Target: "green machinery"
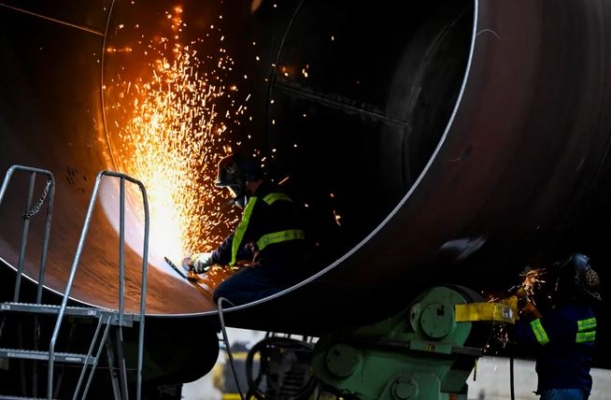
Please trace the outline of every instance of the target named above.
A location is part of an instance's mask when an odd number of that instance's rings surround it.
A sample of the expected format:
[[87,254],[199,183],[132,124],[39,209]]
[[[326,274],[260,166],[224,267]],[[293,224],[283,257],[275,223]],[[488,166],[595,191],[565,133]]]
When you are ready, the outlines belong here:
[[437,286],[419,295],[409,307],[392,317],[376,324],[339,332],[320,338],[315,347],[312,360],[313,371],[322,384],[331,388],[342,398],[365,400],[418,400],[446,399],[467,400],[468,386],[466,382],[492,335],[495,323],[515,323],[515,306],[509,302],[485,303],[480,295],[467,288],[456,286]]

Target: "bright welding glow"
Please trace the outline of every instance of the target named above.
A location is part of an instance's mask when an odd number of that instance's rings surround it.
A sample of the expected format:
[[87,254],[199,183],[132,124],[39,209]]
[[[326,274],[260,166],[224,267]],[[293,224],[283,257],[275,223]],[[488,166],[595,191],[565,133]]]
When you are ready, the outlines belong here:
[[[130,48],[131,52],[149,59],[145,70],[139,69],[138,76],[132,79],[123,78],[120,72],[126,68],[120,67],[117,74],[105,87],[108,121],[108,134],[113,153],[112,158],[118,169],[143,182],[147,190],[150,214],[150,250],[178,261],[188,252],[207,251],[222,241],[230,225],[235,223],[235,215],[220,210],[224,194],[214,189],[217,162],[231,146],[223,135],[235,121],[241,107],[230,96],[238,91],[238,85],[224,83],[225,71],[231,70],[233,61],[225,49],[199,39],[182,44],[177,33],[186,27],[181,6],[167,12],[165,20],[170,32],[168,37],[156,35],[148,43],[140,36],[138,43],[141,49]],[[114,47],[110,48],[113,56],[118,53]],[[135,63],[135,60],[124,58],[125,62]],[[202,60],[198,54],[209,54]]]

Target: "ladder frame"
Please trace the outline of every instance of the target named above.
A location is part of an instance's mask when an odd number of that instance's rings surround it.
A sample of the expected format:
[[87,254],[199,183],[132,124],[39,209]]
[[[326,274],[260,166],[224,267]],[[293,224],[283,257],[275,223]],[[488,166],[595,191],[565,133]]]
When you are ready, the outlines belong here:
[[[90,366],[88,379],[83,392],[84,399],[90,386],[103,346],[107,347],[112,377],[114,365],[108,340],[110,325],[117,325],[116,336],[116,344],[118,348],[120,377],[121,383],[119,388],[113,378],[113,388],[116,398],[120,395],[128,400],[128,390],[126,368],[123,352],[123,326],[131,326],[134,320],[139,320],[137,376],[137,400],[141,399],[144,335],[145,324],[148,257],[149,227],[150,221],[148,200],[145,186],[138,180],[126,174],[107,170],[100,171],[97,175],[77,249],[63,295],[61,305],[57,306],[46,306],[41,304],[50,233],[51,221],[54,199],[55,181],[52,173],[47,170],[19,165],[13,165],[7,172],[0,191],[0,205],[1,205],[13,174],[18,171],[30,172],[30,179],[19,256],[15,288],[13,309],[19,309],[19,297],[29,231],[29,219],[39,211],[46,197],[50,192],[43,242],[36,299],[36,304],[28,311],[38,314],[54,313],[58,315],[49,344],[47,386],[47,399],[52,400],[55,361],[61,358],[55,349],[66,312],[71,315],[90,316],[95,315],[100,319],[87,355],[82,363],[83,366],[74,395],[76,399]],[[97,200],[101,183],[106,176],[120,179],[119,214],[120,223],[119,234],[119,305],[117,311],[94,308],[100,312],[84,315],[83,311],[75,312],[68,304],[72,288]],[[144,229],[140,311],[138,315],[126,315],[124,307],[125,295],[125,185],[126,181],[137,185],[141,192],[144,210]],[[47,185],[42,197],[33,209],[32,200],[37,174],[42,174],[48,177]],[[91,360],[102,325],[106,325],[96,356]],[[38,355],[34,356],[30,355],[14,357],[23,359],[40,359]],[[6,305],[0,310],[11,310],[11,305]],[[36,336],[34,346],[38,346]]]

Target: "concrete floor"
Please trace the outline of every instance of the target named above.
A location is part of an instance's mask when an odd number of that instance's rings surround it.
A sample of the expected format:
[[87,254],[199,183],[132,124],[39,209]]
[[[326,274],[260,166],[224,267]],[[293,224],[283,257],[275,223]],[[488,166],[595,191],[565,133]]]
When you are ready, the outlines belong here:
[[[469,392],[469,399],[478,400],[511,400],[510,377],[510,359],[498,357],[483,357],[478,362],[477,370],[468,378]],[[536,388],[536,378],[534,362],[526,360],[514,360],[515,400],[535,400],[539,398],[533,393]],[[182,393],[184,400],[221,400],[221,393],[213,386],[212,372],[198,380],[184,385]],[[611,400],[611,370],[593,369],[592,372],[594,383],[590,400]],[[239,341],[252,346],[264,337],[263,332],[232,329],[228,329],[227,333],[230,343]],[[220,358],[218,363],[223,363],[224,359]]]

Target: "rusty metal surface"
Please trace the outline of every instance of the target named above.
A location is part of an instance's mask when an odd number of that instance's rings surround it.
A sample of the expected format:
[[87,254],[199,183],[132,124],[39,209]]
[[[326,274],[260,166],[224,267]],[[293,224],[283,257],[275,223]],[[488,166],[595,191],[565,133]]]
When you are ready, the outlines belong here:
[[[242,30],[253,28],[261,37],[263,62],[242,62],[241,67],[252,72],[255,122],[243,134],[262,132],[255,138],[263,147],[286,149],[297,143],[298,152],[279,152],[278,168],[291,174],[296,198],[311,205],[314,236],[321,242],[317,274],[274,298],[226,311],[226,323],[236,327],[317,335],[346,325],[372,322],[402,308],[423,289],[441,283],[463,284],[481,291],[511,286],[517,274],[529,260],[545,252],[560,252],[579,242],[595,259],[605,254],[571,229],[588,218],[608,221],[597,212],[609,196],[603,185],[610,177],[606,160],[610,128],[610,39],[605,27],[611,19],[611,6],[605,1],[514,0],[455,2],[444,15],[444,2],[435,3],[423,13],[425,22],[398,12],[393,1],[373,10],[365,8],[342,13],[346,2],[288,1],[276,15],[264,7],[253,15],[235,11]],[[61,293],[75,249],[96,173],[109,167],[105,144],[96,140],[102,124],[100,54],[102,42],[99,36],[40,21],[0,7],[0,49],[3,61],[0,102],[0,167],[4,170],[16,163],[53,170],[58,181],[47,286]],[[79,301],[108,307],[116,304],[116,232],[103,215],[97,215],[72,296]],[[150,269],[147,309],[150,316],[217,320],[216,306],[187,283],[168,273]],[[23,199],[8,194],[0,212],[0,256],[10,264],[16,260]],[[282,73],[270,65],[303,66],[310,61],[312,79]],[[129,308],[137,304],[137,271],[128,277]],[[340,227],[327,217],[335,210],[342,212],[344,224]],[[128,266],[139,266],[139,255],[128,254]],[[35,277],[37,265],[30,261],[26,270]],[[364,40],[373,35],[374,49]],[[238,4],[248,9],[249,1]]]

